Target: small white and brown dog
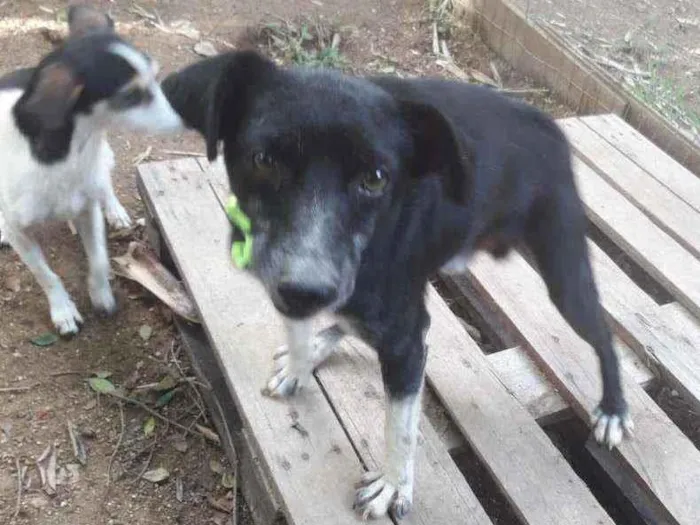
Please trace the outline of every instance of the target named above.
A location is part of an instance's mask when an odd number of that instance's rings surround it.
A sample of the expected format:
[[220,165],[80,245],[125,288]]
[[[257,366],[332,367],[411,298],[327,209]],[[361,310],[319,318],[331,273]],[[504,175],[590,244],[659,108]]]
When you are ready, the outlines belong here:
[[94,308],[110,313],[115,309],[115,300],[108,280],[109,264],[104,216],[116,228],[130,226],[130,218],[114,193],[110,174],[115,164],[114,154],[105,137],[108,127],[122,124],[131,129],[149,132],[169,132],[183,129],[182,121],[166,99],[156,79],[157,64],[116,34],[110,17],[88,6],[71,6],[68,11],[69,35],[64,44],[43,58],[36,67],[17,70],[0,79],[0,241],[10,245],[34,275],[48,298],[51,318],[60,335],[76,333],[83,319],[60,279],[50,268],[38,244],[27,231],[29,227],[52,221],[73,221],[82,241],[89,264],[88,289]]

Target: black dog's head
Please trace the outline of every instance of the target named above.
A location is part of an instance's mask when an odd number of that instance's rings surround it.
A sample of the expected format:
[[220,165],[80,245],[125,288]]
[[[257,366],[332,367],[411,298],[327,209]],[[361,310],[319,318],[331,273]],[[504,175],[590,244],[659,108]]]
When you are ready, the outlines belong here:
[[[225,162],[232,191],[236,194],[244,212],[252,219],[254,242],[251,271],[262,281],[278,311],[290,318],[304,318],[324,309],[337,309],[351,297],[362,255],[374,234],[418,177],[441,172],[458,184],[463,177],[457,140],[448,121],[433,107],[398,100],[369,80],[345,76],[328,70],[294,68],[282,69],[253,52],[236,52],[205,59],[165,78],[162,90],[188,126],[196,129],[205,137],[209,160],[217,158],[218,141],[223,141]],[[457,191],[450,180],[446,180],[446,191]]]

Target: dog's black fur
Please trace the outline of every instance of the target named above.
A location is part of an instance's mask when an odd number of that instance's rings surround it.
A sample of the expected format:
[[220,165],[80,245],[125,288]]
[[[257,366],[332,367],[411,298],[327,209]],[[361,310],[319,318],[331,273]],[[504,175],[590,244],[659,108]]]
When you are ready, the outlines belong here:
[[426,355],[424,336],[430,321],[423,298],[429,278],[449,263],[483,248],[499,258],[520,243],[529,248],[538,264],[552,300],[571,325],[599,354],[605,388],[600,408],[604,414],[625,419],[627,410],[609,330],[600,307],[585,242],[586,218],[574,183],[568,143],[556,124],[542,112],[483,87],[436,79],[355,78],[328,71],[280,68],[250,51],[221,55],[194,64],[166,78],[162,89],[188,125],[204,134],[210,161],[217,157],[217,145],[221,140],[231,188],[252,220],[255,238],[252,272],[261,280],[278,310],[288,319],[305,319],[322,310],[331,310],[377,351],[389,399],[402,399],[421,391]]

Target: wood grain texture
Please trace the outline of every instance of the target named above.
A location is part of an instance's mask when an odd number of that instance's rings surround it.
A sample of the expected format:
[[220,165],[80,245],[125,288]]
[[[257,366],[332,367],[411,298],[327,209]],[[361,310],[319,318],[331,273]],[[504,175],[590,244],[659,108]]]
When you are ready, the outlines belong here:
[[700,173],[694,174],[661,149],[617,115],[604,114],[582,117],[581,121],[642,168],[662,183],[696,210],[700,212]]
[[659,306],[651,298],[635,285],[629,277],[593,242],[589,242],[589,249],[602,304],[618,333],[635,351],[641,359],[646,361],[659,370],[661,375],[671,384],[683,393],[687,400],[700,409],[700,329],[689,317]]
[[699,258],[700,255],[700,212],[692,207],[651,174],[642,168],[617,149],[578,118],[558,119],[558,124],[565,132],[571,144],[580,157],[593,167],[602,178],[642,211],[659,227]]
[[696,315],[700,315],[700,261],[652,222],[649,218],[582,161],[575,157],[573,161],[577,184],[589,217],[610,239],[671,293],[678,301]]
[[[483,299],[497,305],[516,325],[540,367],[579,416],[588,422],[592,411],[600,400],[602,389],[598,361],[593,351],[564,320],[549,299],[544,284],[538,275],[519,254],[514,253],[502,262],[497,262],[487,255],[478,253],[470,266],[470,275],[483,292]],[[629,477],[638,481],[649,496],[657,500],[667,511],[672,522],[690,525],[696,523],[700,512],[700,493],[697,482],[700,477],[700,453],[646,393],[625,373],[623,377],[624,389],[635,424],[635,439],[623,442],[615,454],[627,468]]]
[[[520,347],[513,348],[487,355],[487,359],[496,372],[499,379],[504,385],[541,425],[545,425],[561,419],[566,416],[569,406],[556,389],[546,378],[526,350]],[[623,341],[615,341],[622,368],[641,386],[646,389],[654,383],[656,378],[651,371],[633,351]]]
[[[356,523],[356,517],[352,511],[353,483],[363,470],[351,444],[318,385],[314,383],[300,395],[284,403],[262,396],[260,391],[271,370],[271,355],[284,341],[280,323],[262,288],[248,276],[234,269],[229,260],[229,231],[227,221],[199,165],[191,158],[172,162],[143,164],[139,168],[146,198],[155,215],[164,240],[205,322],[205,329],[228,384],[245,427],[249,428],[261,452],[260,458],[274,483],[289,524]],[[303,436],[291,426],[297,420],[309,433]],[[379,523],[391,523],[387,518]]]
[[561,454],[523,406],[502,385],[483,354],[436,291],[430,286],[428,293],[428,307],[431,318],[431,326],[427,336],[429,350],[427,366],[428,380],[471,446],[483,462],[522,521],[531,524],[572,525],[607,524],[612,522],[581,480],[574,472]]

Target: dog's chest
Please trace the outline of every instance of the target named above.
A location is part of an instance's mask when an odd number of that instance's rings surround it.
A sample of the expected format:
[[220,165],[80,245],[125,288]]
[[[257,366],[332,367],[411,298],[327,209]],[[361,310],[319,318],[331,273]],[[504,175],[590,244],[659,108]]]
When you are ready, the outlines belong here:
[[39,163],[32,155],[29,143],[16,127],[7,99],[9,92],[0,92],[0,163],[2,167],[0,174],[0,207],[6,220],[23,227],[49,220],[65,220],[73,218],[81,212],[91,199],[99,199],[104,177],[102,171],[107,170],[107,180],[115,160],[102,132],[81,133],[77,127],[69,155],[62,161],[49,165]]

